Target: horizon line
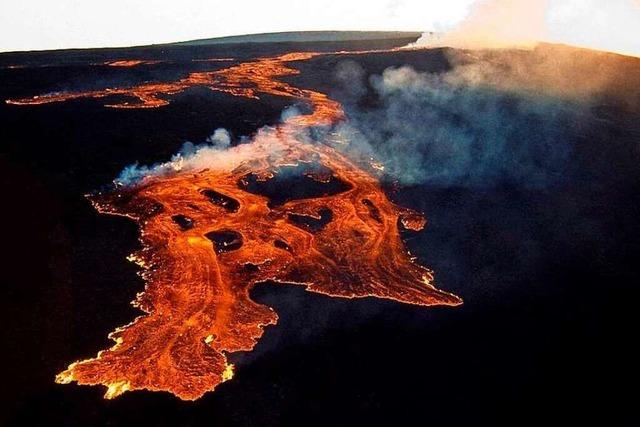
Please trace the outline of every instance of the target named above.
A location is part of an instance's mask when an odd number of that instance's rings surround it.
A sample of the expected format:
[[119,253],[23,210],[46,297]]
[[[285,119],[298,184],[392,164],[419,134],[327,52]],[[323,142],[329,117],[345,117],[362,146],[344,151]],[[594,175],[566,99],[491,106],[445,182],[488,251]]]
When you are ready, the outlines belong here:
[[[117,45],[93,47],[65,47],[49,49],[14,50],[4,51],[0,50],[0,55],[4,54],[50,52],[94,50],[126,49],[151,47],[172,46],[184,46],[190,43],[230,39],[237,39],[245,37],[252,37],[301,33],[310,34],[348,33],[393,34],[406,34],[408,38],[427,32],[433,32],[430,30],[418,30],[414,31],[406,30],[312,30],[300,31],[292,30],[290,31],[283,31],[252,33],[225,35],[203,38],[137,45]],[[257,43],[279,43],[296,42],[294,39],[287,41],[229,41],[228,44]],[[323,40],[327,42],[334,41],[344,41],[377,40],[374,38],[366,38],[365,39]],[[227,44],[225,42],[211,43],[213,44]],[[315,40],[315,42],[322,42],[322,40]],[[303,44],[306,41],[298,41]]]

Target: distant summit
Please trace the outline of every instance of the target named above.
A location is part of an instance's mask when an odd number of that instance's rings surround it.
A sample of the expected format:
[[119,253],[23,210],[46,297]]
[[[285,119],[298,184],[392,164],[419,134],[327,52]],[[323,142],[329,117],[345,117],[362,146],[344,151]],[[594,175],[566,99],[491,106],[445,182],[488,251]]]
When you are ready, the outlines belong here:
[[188,46],[198,46],[218,44],[247,43],[311,42],[334,42],[368,40],[401,39],[415,38],[416,40],[421,37],[422,32],[403,32],[381,31],[306,31],[302,32],[289,32],[265,33],[202,39],[173,43],[169,45]]

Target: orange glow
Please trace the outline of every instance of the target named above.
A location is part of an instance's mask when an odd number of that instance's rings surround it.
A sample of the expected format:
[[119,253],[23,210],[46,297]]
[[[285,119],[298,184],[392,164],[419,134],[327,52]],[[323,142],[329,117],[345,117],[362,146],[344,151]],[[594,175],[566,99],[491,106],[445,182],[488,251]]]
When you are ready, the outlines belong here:
[[207,58],[205,59],[192,59],[192,62],[228,62],[233,61],[236,59],[234,58]]
[[[175,93],[198,83],[237,96],[256,98],[263,93],[300,100],[312,106],[311,114],[292,117],[271,131],[258,133],[252,141],[219,152],[220,161],[211,160],[202,168],[184,170],[178,167],[169,175],[149,175],[135,187],[122,187],[111,193],[90,197],[99,212],[133,218],[140,226],[142,249],[128,258],[142,267],[146,286],[133,303],[145,313],[108,336],[116,343],[93,358],[73,363],[56,378],[56,382],[107,386],[106,399],[130,390],[167,391],[185,400],[195,400],[235,374],[227,354],[253,349],[265,326],[275,324],[278,318],[273,309],[250,300],[249,291],[256,284],[270,280],[283,284],[298,284],[310,291],[342,298],[379,297],[417,305],[460,305],[459,297],[435,288],[431,271],[415,263],[402,242],[398,225],[410,230],[421,230],[426,222],[419,213],[394,205],[385,195],[374,176],[333,147],[330,140],[319,143],[302,143],[296,136],[311,126],[329,126],[346,118],[339,103],[316,91],[297,88],[276,78],[299,73],[285,63],[313,58],[317,53],[299,53],[256,60],[214,72],[195,73],[178,82],[72,95],[102,97],[116,93],[133,95],[141,101],[130,107],[160,106],[158,96]],[[314,167],[303,175],[320,186],[335,180],[343,185],[340,191],[273,204],[268,197],[250,189],[250,182],[264,183],[277,176],[283,167]]]
[[121,60],[117,61],[108,61],[103,64],[104,65],[116,67],[132,67],[140,65],[153,65],[163,62],[156,60]]
[[[208,86],[211,90],[225,92],[238,96],[253,98],[257,99],[259,93],[265,93],[273,95],[298,98],[315,97],[319,107],[322,103],[322,111],[317,113],[330,116],[333,110],[340,109],[336,102],[328,100],[325,95],[318,93],[313,94],[305,90],[294,88],[287,84],[274,79],[276,77],[298,74],[298,71],[285,65],[286,62],[309,59],[319,54],[313,53],[296,53],[282,55],[281,57],[260,59],[217,71],[209,72],[195,72],[190,74],[185,78],[173,82],[163,83],[147,83],[137,86],[125,88],[108,88],[101,90],[82,92],[63,92],[5,101],[9,104],[18,105],[36,105],[85,98],[105,98],[119,95],[129,97],[137,100],[137,102],[125,102],[106,104],[105,107],[118,108],[154,108],[168,105],[170,102],[161,97],[176,94],[194,86]],[[139,61],[118,61],[132,63]]]
[[[164,83],[147,83],[137,86],[121,88],[112,88],[83,92],[58,92],[26,98],[5,100],[8,105],[35,105],[87,98],[105,98],[115,96],[125,96],[136,100],[132,102],[108,103],[104,107],[115,108],[155,108],[165,106],[170,102],[163,97],[179,93],[194,86],[205,86],[212,90],[224,92],[237,96],[259,99],[258,93],[303,99],[311,98],[318,110],[315,116],[325,116],[325,121],[332,118],[340,108],[337,102],[331,100],[324,94],[296,88],[273,78],[299,74],[299,71],[286,65],[287,62],[306,60],[322,54],[309,52],[305,53],[289,53],[278,57],[262,58],[213,72],[195,72],[180,80]],[[333,54],[362,54],[381,51],[364,51],[348,52],[344,51]],[[298,118],[311,124],[315,119]],[[141,61],[117,61],[121,63],[137,63]],[[220,61],[233,60],[230,58],[214,59]]]

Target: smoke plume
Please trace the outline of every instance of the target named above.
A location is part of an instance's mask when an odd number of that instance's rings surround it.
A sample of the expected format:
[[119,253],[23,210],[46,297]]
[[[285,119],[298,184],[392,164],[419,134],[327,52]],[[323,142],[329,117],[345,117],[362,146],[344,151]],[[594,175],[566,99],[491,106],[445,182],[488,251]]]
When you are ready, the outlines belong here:
[[467,18],[454,28],[440,35],[426,34],[412,46],[445,46],[474,49],[483,48],[531,47],[540,42],[559,43],[640,57],[640,3],[636,0],[611,0],[604,2],[597,0],[477,0]]
[[[188,141],[183,144],[181,148],[169,161],[155,164],[148,166],[135,163],[124,168],[114,182],[117,186],[129,186],[138,184],[147,177],[155,177],[167,175],[177,172],[188,171],[197,172],[205,169],[221,171],[230,171],[255,157],[256,150],[260,147],[268,147],[272,155],[276,158],[286,149],[277,131],[277,127],[271,126],[264,126],[251,136],[242,136],[234,142],[231,132],[223,128],[216,129],[204,142],[197,144]],[[280,119],[280,125],[285,124],[288,119],[302,114],[294,105],[283,110]],[[298,136],[302,142],[307,140],[308,136],[302,133]]]
[[[348,148],[355,157],[372,158],[384,165],[387,178],[407,185],[422,184],[438,187],[489,187],[504,184],[518,185],[530,188],[543,188],[561,181],[568,168],[573,143],[585,132],[591,121],[590,103],[604,83],[587,78],[571,77],[579,71],[567,72],[567,63],[557,68],[562,62],[555,56],[529,53],[531,52],[504,52],[496,53],[449,53],[454,68],[444,73],[421,73],[408,66],[387,68],[381,75],[370,77],[369,84],[378,102],[373,106],[360,107],[357,99],[346,100],[345,104],[349,120],[337,129],[342,139],[349,142]],[[361,74],[353,70],[341,86],[359,87],[362,83],[352,79]],[[344,75],[342,71],[336,76],[339,82]],[[567,56],[566,62],[573,64]]]
[[[640,97],[636,96],[640,81],[633,78],[636,61],[603,53],[586,53],[573,48],[542,45],[532,50],[445,51],[450,68],[447,72],[419,72],[408,66],[387,68],[381,75],[370,76],[354,59],[338,62],[334,75],[336,84],[332,96],[343,103],[349,120],[332,129],[315,129],[296,135],[300,143],[340,141],[339,147],[361,162],[385,167],[384,178],[407,185],[422,184],[434,187],[489,187],[505,184],[544,189],[562,180],[570,167],[573,145],[588,133],[593,121],[592,106],[605,99],[620,107],[640,108]],[[234,139],[228,131],[219,128],[200,145],[188,142],[167,162],[148,167],[136,164],[126,167],[115,182],[121,185],[135,184],[145,177],[169,174],[178,171],[199,171],[205,169],[231,170],[252,158],[256,146],[268,147],[275,159],[284,147],[274,127],[264,127],[251,136]],[[283,110],[280,127],[301,113],[295,106]],[[416,52],[416,60],[431,52]],[[615,77],[621,75],[630,76],[624,80]]]
[[[381,74],[367,78],[366,72],[353,60],[338,64],[335,74],[337,82],[336,94],[346,108],[348,120],[334,128],[300,133],[296,136],[301,144],[338,140],[349,155],[364,162],[384,165],[386,178],[406,185],[421,184],[440,187],[488,187],[506,183],[537,188],[549,186],[563,178],[573,143],[589,124],[589,101],[604,83],[599,79],[588,77],[574,68],[569,72],[562,72],[576,64],[568,57],[541,53],[502,51],[479,53],[451,52],[449,56],[453,69],[443,73],[421,73],[408,66],[387,69]],[[267,146],[275,158],[284,147],[274,127],[264,127],[251,137],[242,138],[233,146],[230,132],[219,128],[202,144],[185,143],[180,151],[167,162],[147,167],[136,164],[126,167],[115,182],[121,185],[135,184],[145,177],[170,174],[177,171],[197,171],[205,169],[230,170],[251,159],[256,146]],[[281,120],[286,127],[287,120],[301,113],[294,106],[282,112]],[[373,106],[359,106],[369,90],[379,101]]]
[[484,1],[480,0],[475,3],[470,14],[460,25],[441,35],[425,35],[415,43],[419,46],[424,45],[446,46],[471,49],[484,48],[531,47],[543,37],[544,29],[545,15],[549,0],[498,0]]
[[[137,163],[127,166],[114,181],[116,185],[128,186],[137,184],[146,177],[162,176],[181,171],[198,171],[203,169],[226,170],[232,170],[243,162],[252,159],[253,151],[251,145],[241,144],[231,147],[231,134],[225,129],[219,128],[201,144],[195,144],[191,142],[185,142],[179,152],[174,155],[169,161],[148,166],[142,165]],[[268,144],[273,147],[274,153],[277,152],[278,140],[274,133],[274,128],[264,127],[258,131],[254,137],[255,141],[260,144]]]

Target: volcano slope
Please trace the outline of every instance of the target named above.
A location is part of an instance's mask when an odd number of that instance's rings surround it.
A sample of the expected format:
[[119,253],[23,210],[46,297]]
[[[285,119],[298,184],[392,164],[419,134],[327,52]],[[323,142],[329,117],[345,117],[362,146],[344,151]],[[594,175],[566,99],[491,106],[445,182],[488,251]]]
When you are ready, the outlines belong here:
[[[374,83],[392,66],[391,77],[416,75],[396,72],[408,65],[417,72],[446,77],[459,65],[451,60],[486,61],[487,52],[453,52],[447,49],[318,55],[284,65],[302,72],[274,78],[300,90],[313,90],[341,103],[350,124],[369,123],[424,138],[444,128],[428,114],[439,108],[448,125],[474,124],[481,130],[512,129],[514,154],[526,153],[531,138],[563,153],[561,167],[553,169],[555,179],[537,187],[512,156],[489,168],[470,167],[471,172],[488,172],[491,180],[470,180],[395,182],[394,173],[382,180],[386,198],[428,216],[427,232],[404,230],[420,226],[419,218],[398,207],[399,233],[413,257],[436,270],[437,284],[465,298],[464,306],[427,309],[378,298],[342,299],[303,290],[312,281],[286,277],[301,286],[282,286],[282,279],[253,287],[248,297],[263,307],[264,318],[279,316],[279,326],[267,328],[252,352],[225,353],[226,364],[235,363],[239,374],[217,391],[187,404],[163,393],[135,392],[113,402],[100,400],[101,388],[60,386],[51,380],[72,361],[86,358],[114,344],[105,338],[115,325],[125,325],[142,313],[127,304],[144,285],[136,271],[151,279],[164,265],[147,268],[122,261],[139,246],[140,226],[158,226],[169,240],[180,233],[199,233],[191,251],[230,260],[250,244],[295,260],[286,249],[307,243],[294,237],[323,234],[340,217],[315,208],[313,199],[339,202],[362,221],[356,229],[377,230],[376,211],[390,206],[374,198],[358,201],[351,210],[348,193],[357,177],[331,171],[329,164],[355,165],[370,178],[379,176],[378,165],[340,154],[330,162],[316,154],[284,163],[256,148],[268,139],[288,153],[290,136],[314,149],[333,150],[343,145],[333,126],[280,123],[281,112],[293,104],[309,116],[313,111],[303,98],[258,93],[250,98],[207,87],[195,85],[172,94],[157,93],[164,105],[153,108],[111,108],[104,105],[141,104],[141,98],[123,93],[28,106],[0,103],[3,191],[12,208],[3,210],[9,243],[4,248],[9,306],[3,311],[11,346],[6,380],[15,424],[182,424],[279,425],[410,424],[429,408],[434,423],[464,425],[481,420],[508,419],[526,413],[537,419],[619,420],[622,426],[635,416],[634,404],[624,387],[636,360],[632,341],[638,279],[639,202],[637,81],[640,71],[637,59],[546,45],[533,52],[491,53],[488,59],[499,65],[515,55],[524,58],[525,76],[540,63],[551,64],[565,52],[573,67],[556,66],[567,79],[552,84],[568,93],[586,76],[602,76],[613,68],[617,77],[570,122],[513,114],[537,112],[517,107],[536,99],[538,94],[486,90],[505,114],[499,121],[486,119],[486,109],[453,110],[440,103],[415,102],[416,107],[396,110],[422,122],[398,121]],[[3,101],[178,82],[195,73],[211,73],[263,58],[275,58],[291,52],[329,52],[385,48],[384,43],[345,44],[301,44],[62,52],[0,55],[0,97]],[[184,141],[205,141],[218,126],[249,139],[233,137],[230,152],[242,154],[239,142],[256,141],[255,174],[238,168],[232,195],[204,180],[183,195],[217,212],[224,224],[240,212],[243,199],[261,201],[256,219],[268,210],[265,247],[238,235],[240,226],[202,230],[204,213],[176,202],[178,195],[160,185],[161,177],[187,177],[207,167],[169,162],[135,185],[94,193],[132,163],[161,164],[178,152]],[[423,163],[425,173],[451,165],[426,150],[397,150],[397,160]],[[364,87],[344,86],[343,62],[358,63]],[[219,355],[203,359],[223,371],[212,382],[231,376]],[[206,356],[219,344],[212,333],[198,339]],[[403,140],[389,137],[368,140],[377,149]],[[467,101],[471,92],[456,86],[457,92],[434,92]],[[160,260],[143,250],[131,259],[141,264]],[[256,266],[249,259],[244,277],[258,280]],[[535,152],[533,164],[547,165],[546,151]],[[164,195],[173,199],[160,209],[152,199]],[[133,387],[117,381],[111,395]],[[288,232],[279,242],[269,230],[283,230]],[[105,378],[122,380],[104,368]],[[94,207],[116,215],[97,215]],[[140,297],[140,307],[153,302]],[[427,94],[418,84],[416,94]]]
[[[184,399],[196,399],[233,375],[233,366],[227,363],[226,354],[251,350],[267,325],[277,322],[273,310],[249,300],[249,290],[257,283],[271,281],[302,284],[310,291],[347,298],[376,296],[419,305],[460,305],[460,298],[435,288],[431,271],[414,263],[404,246],[397,227],[420,231],[426,221],[416,212],[396,207],[389,201],[373,176],[335,149],[330,130],[320,141],[306,142],[300,136],[313,127],[329,128],[345,118],[340,104],[319,92],[298,88],[278,79],[299,73],[287,64],[312,58],[320,54],[305,52],[258,59],[211,72],[195,72],[174,82],[143,84],[139,86],[71,93],[58,93],[6,101],[14,106],[37,105],[86,98],[133,97],[139,101],[104,105],[113,108],[160,108],[171,102],[163,98],[199,85],[245,98],[257,98],[262,94],[293,98],[311,112],[286,118],[280,126],[258,133],[251,142],[211,154],[204,163],[199,154],[160,167],[134,184],[93,199],[98,211],[135,218],[141,229],[143,249],[129,257],[145,269],[146,288],[133,303],[147,314],[109,335],[117,344],[92,359],[76,362],[56,378],[60,383],[102,384],[108,387],[105,397],[112,398],[128,390],[143,389],[169,391]],[[282,189],[285,200],[290,192],[304,195],[276,206],[271,199],[248,189],[252,178],[256,189],[292,167],[302,167],[302,174],[312,182],[299,182],[300,189]],[[340,187],[338,194],[322,187],[332,183]],[[319,194],[304,194],[315,183]]]

